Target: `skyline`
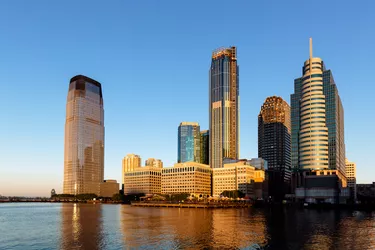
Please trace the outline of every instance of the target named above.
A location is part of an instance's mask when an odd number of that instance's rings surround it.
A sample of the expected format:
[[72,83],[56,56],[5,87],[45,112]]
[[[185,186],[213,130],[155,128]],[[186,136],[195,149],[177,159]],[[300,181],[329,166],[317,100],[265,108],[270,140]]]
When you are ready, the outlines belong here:
[[[371,93],[374,88],[370,83],[371,60],[375,54],[370,44],[374,35],[369,32],[375,21],[369,18],[371,7],[361,8],[361,15],[355,16],[355,6],[326,3],[320,11],[321,19],[308,26],[308,32],[295,22],[303,16],[298,9],[311,8],[316,11],[316,7],[301,3],[287,3],[268,6],[258,3],[234,4],[238,12],[232,16],[239,24],[232,36],[223,36],[221,31],[212,28],[210,17],[214,17],[209,3],[203,3],[199,9],[187,4],[173,3],[171,7],[180,10],[169,14],[166,3],[145,5],[120,4],[109,6],[86,3],[55,4],[50,13],[40,4],[25,3],[21,8],[16,3],[10,4],[0,3],[0,29],[9,38],[0,41],[3,55],[0,61],[1,106],[0,112],[6,116],[0,126],[0,137],[3,142],[0,147],[0,195],[48,195],[52,188],[61,194],[63,175],[65,106],[69,80],[73,75],[83,74],[102,83],[105,111],[106,140],[105,153],[105,179],[115,179],[121,183],[121,160],[129,153],[140,155],[142,159],[153,158],[162,159],[166,168],[176,163],[178,124],[183,121],[199,122],[202,131],[208,129],[208,75],[212,50],[222,46],[237,46],[240,86],[240,158],[257,158],[257,115],[262,104],[268,96],[280,96],[290,105],[290,96],[293,92],[293,80],[301,75],[301,63],[309,57],[308,38],[314,37],[314,55],[323,59],[328,68],[332,70],[345,109],[345,139],[347,158],[357,163],[357,183],[368,183],[374,181],[375,171],[369,157],[374,150],[371,139],[375,137],[371,125],[375,119],[370,104]],[[78,15],[84,8],[97,14],[100,8],[113,14],[105,19],[84,18]],[[197,20],[192,23],[187,20],[188,11],[195,12]],[[253,32],[249,35],[248,22],[259,23],[251,26]],[[279,8],[284,11],[287,18],[281,19]],[[329,32],[325,33],[320,27],[323,22]],[[224,31],[230,24],[221,23]],[[361,84],[361,88],[351,88]],[[75,38],[93,38],[80,40]],[[294,5],[293,10],[287,8]]]

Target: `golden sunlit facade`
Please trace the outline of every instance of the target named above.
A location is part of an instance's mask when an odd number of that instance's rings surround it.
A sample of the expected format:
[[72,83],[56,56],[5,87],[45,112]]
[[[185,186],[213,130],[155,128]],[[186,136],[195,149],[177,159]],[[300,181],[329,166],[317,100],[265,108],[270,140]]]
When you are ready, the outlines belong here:
[[142,193],[147,194],[161,194],[161,168],[157,168],[149,166],[139,167],[129,172],[124,172],[124,179],[125,183],[124,188],[124,194],[138,194]]
[[162,194],[173,194],[186,193],[200,195],[211,195],[211,175],[212,171],[209,165],[202,164],[194,162],[186,162],[184,163],[178,163],[171,167],[162,169],[162,179],[161,183],[162,189]]
[[265,178],[265,174],[264,170],[257,169],[253,166],[249,165],[247,161],[239,161],[235,163],[230,163],[224,164],[224,168],[217,168],[213,169],[213,196],[218,196],[225,191],[239,190],[245,194],[250,195],[254,195],[253,184],[255,182],[263,182]]
[[105,181],[101,183],[100,188],[100,196],[103,197],[112,197],[114,194],[118,194],[119,192],[119,182],[118,184],[116,180],[103,180]]
[[352,189],[354,197],[355,200],[357,195],[356,196],[357,191],[356,186],[356,163],[352,162],[347,159],[345,159],[346,166],[345,171],[346,169],[346,175],[348,187],[349,187]]
[[104,113],[101,83],[82,75],[77,75],[70,80],[66,109],[65,135],[64,152],[64,172],[63,193],[77,195],[77,194],[92,193],[99,195],[100,191],[100,183],[102,183],[104,178]]
[[134,169],[141,167],[141,157],[138,155],[133,154],[129,154],[125,156],[122,161],[122,182],[125,186],[125,182],[124,175],[127,171],[128,172],[134,171]]
[[163,162],[159,159],[152,158],[148,158],[145,162],[145,166],[151,166],[157,168],[163,168]]
[[325,169],[329,168],[328,155],[328,129],[326,125],[326,99],[323,90],[323,74],[324,66],[321,59],[312,56],[312,41],[310,38],[310,58],[305,61],[303,69],[302,86],[302,96],[300,102],[300,119],[299,142],[299,166],[304,169]]
[[210,142],[209,147],[210,153],[209,160],[211,168],[219,168],[223,167],[223,159],[226,158],[239,159],[239,83],[238,72],[239,68],[237,64],[236,47],[231,47],[229,48],[222,48],[215,50],[212,54],[212,59],[210,71],[210,100],[209,104]]

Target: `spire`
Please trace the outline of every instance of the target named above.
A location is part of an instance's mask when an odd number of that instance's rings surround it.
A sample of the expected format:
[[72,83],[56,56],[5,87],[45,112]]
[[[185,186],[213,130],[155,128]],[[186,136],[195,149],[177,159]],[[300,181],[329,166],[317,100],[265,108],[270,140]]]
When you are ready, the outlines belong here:
[[312,43],[312,38],[309,39],[310,47],[310,51],[309,49],[310,53],[310,60],[313,56]]

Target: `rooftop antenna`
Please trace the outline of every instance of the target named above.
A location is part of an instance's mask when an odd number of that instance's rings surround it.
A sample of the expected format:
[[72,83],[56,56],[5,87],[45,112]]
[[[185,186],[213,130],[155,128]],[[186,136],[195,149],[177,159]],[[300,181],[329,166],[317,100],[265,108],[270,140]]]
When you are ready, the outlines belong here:
[[310,38],[309,41],[310,47],[309,52],[310,50],[310,60],[313,56],[312,43],[312,38]]

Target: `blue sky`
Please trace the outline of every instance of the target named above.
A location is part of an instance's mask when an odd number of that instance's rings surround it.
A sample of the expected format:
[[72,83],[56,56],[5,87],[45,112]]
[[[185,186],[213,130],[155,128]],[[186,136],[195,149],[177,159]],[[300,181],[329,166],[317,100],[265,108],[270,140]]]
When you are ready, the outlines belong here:
[[373,95],[375,89],[371,75],[374,67],[375,18],[373,12],[375,5],[372,1],[363,1],[359,4],[339,1],[258,1],[228,1],[114,1],[108,2],[93,1],[0,1],[0,115],[0,195],[49,195],[51,188],[61,193],[63,176],[64,132],[66,97],[70,78],[77,74],[83,74],[101,82],[103,87],[105,118],[105,178],[121,180],[121,160],[128,153],[141,154],[143,164],[148,157],[161,158],[166,166],[171,166],[177,159],[177,129],[180,121],[195,121],[200,123],[202,130],[208,128],[208,75],[211,53],[217,47],[234,45],[238,47],[238,62],[240,66],[240,118],[241,158],[257,157],[257,117],[260,107],[267,96],[276,95],[283,97],[290,104],[290,95],[293,91],[293,80],[301,75],[301,68],[308,55],[308,39],[313,36],[314,46],[314,56],[321,57],[332,71],[341,96],[345,112],[345,133],[347,158],[357,163],[357,178],[359,183],[369,183],[375,180],[375,165],[370,156],[375,152],[374,112]]

